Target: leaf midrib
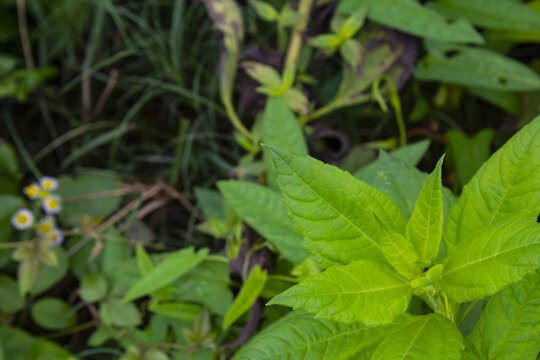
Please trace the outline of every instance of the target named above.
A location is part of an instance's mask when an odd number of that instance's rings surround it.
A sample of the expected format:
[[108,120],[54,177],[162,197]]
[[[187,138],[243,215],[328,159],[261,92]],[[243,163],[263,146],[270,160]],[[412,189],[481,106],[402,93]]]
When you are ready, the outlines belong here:
[[[342,218],[365,237],[382,252],[380,245],[372,238],[369,236],[353,223],[349,218],[344,216],[342,212],[338,210],[325,199],[309,185],[305,182],[291,166],[278,154],[282,162],[291,170],[295,177],[299,180],[315,195],[321,200],[331,209],[337,213]],[[354,182],[359,180],[353,177]]]

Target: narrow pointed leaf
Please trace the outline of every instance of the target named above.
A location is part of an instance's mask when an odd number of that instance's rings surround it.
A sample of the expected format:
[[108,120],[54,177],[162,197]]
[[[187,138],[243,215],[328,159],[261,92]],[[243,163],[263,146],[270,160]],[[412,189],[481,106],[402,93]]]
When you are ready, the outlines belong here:
[[[308,154],[308,151],[305,139],[297,119],[284,101],[278,97],[269,97],[267,101],[263,116],[262,125],[262,138],[264,143],[295,154],[303,156]],[[265,156],[265,161],[267,172],[267,177],[269,186],[277,190],[278,188],[275,178],[275,167],[274,163],[269,156]]]
[[[415,204],[419,194],[429,175],[421,171],[400,157],[396,157],[398,149],[392,153],[388,154],[382,152],[379,159],[354,174],[356,177],[386,194],[401,211],[406,218],[410,218],[414,210]],[[457,202],[457,198],[450,189],[443,187],[443,200],[444,214],[447,214],[452,206]]]
[[473,232],[481,229],[497,222],[519,214],[527,219],[536,220],[540,211],[540,156],[540,117],[537,117],[515,135],[484,164],[472,179],[465,187],[459,200],[449,213],[444,233],[444,240],[448,253],[457,244],[461,243]]
[[516,284],[506,288],[492,297],[483,312],[475,328],[466,341],[467,350],[473,352],[481,359],[501,360],[506,359],[516,359],[531,360],[536,359],[540,345],[540,323],[537,316],[540,312],[540,273],[537,271]]
[[416,317],[406,325],[391,333],[380,344],[370,360],[400,360],[404,359],[417,360],[456,360],[460,359],[460,353],[463,348],[463,338],[458,328],[448,319],[438,314],[432,314]]
[[158,264],[129,289],[123,300],[124,302],[132,300],[151,293],[161,288],[170,284],[175,280],[180,277],[199,264],[208,253],[208,249],[203,249],[195,254],[192,247],[169,254],[162,262]]
[[376,220],[378,221],[381,228],[378,238],[378,241],[381,246],[381,249],[386,260],[395,270],[406,278],[411,279],[419,274],[418,256],[411,242],[402,235],[386,228],[386,226],[375,216]]
[[272,299],[269,304],[279,304],[293,307],[296,310],[306,311],[314,314],[318,318],[325,318],[346,323],[361,322],[367,325],[373,325],[391,322],[398,315],[406,311],[413,292],[407,280],[385,264],[367,260],[359,260],[348,265],[336,266],[328,269],[324,272],[307,279],[289,289]]
[[223,322],[223,329],[227,328],[231,325],[241,316],[247,311],[249,310],[258,297],[264,287],[267,278],[267,274],[266,270],[262,270],[257,264],[251,271],[251,272],[245,283],[241,287],[240,291],[225,316]]
[[540,267],[540,225],[535,221],[517,218],[501,222],[480,231],[471,234],[468,241],[462,243],[447,258],[441,280],[441,285],[451,299],[457,302],[465,302],[493,294],[510,284],[516,282],[529,273]]
[[291,360],[302,359],[319,360],[330,359],[337,360],[354,358],[356,354],[368,355],[373,352],[378,343],[382,340],[387,332],[396,328],[396,323],[372,326],[368,326],[361,324],[344,324],[323,319],[315,319],[311,315],[293,312],[266,328],[247,343],[235,356],[232,360]]
[[357,180],[348,173],[309,157],[302,157],[278,150],[271,147],[266,147],[275,162],[278,176],[277,178],[289,216],[299,231],[311,242],[324,242],[327,249],[324,256],[336,263],[346,264],[359,259],[369,259],[380,260],[384,258],[375,237],[379,227],[371,214],[374,213],[391,229],[397,232],[404,232],[405,221],[399,210],[386,195],[363,182]]
[[443,223],[443,198],[441,178],[443,157],[438,162],[434,171],[428,177],[417,199],[413,213],[407,224],[406,231],[407,237],[413,245],[418,255],[421,260],[433,261],[436,257],[439,249],[439,245],[442,237]]
[[302,244],[303,237],[295,228],[288,216],[280,194],[268,188],[252,183],[237,181],[222,181],[217,184],[228,204],[231,206],[241,219],[251,226],[277,248],[278,251],[286,258],[295,263],[301,263],[308,255]]

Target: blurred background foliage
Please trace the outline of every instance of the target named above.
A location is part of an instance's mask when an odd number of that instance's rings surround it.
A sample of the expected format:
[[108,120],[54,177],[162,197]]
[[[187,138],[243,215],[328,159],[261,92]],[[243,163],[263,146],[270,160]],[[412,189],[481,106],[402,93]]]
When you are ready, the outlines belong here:
[[[0,359],[60,359],[72,357],[95,359],[225,358],[254,333],[245,312],[261,311],[230,306],[253,263],[273,271],[249,303],[254,303],[258,294],[267,299],[289,286],[294,259],[272,257],[257,247],[258,235],[215,190],[216,180],[232,178],[272,185],[271,168],[261,157],[261,138],[313,156],[369,178],[369,166],[383,151],[399,151],[405,143],[424,144],[400,158],[429,171],[443,152],[448,154],[443,182],[457,194],[486,159],[513,134],[540,112],[540,1],[500,0],[346,0],[336,1],[130,0],[0,0],[0,241],[5,244],[0,250],[0,322]],[[26,204],[19,190],[44,174],[57,176],[64,207],[59,219],[69,232],[65,246],[57,248],[58,266],[44,266],[25,300],[19,294],[16,281],[17,265],[10,257],[14,239],[9,220],[14,211]],[[144,275],[173,255],[193,264],[152,295],[152,301],[121,301]],[[296,119],[301,129],[284,127],[272,138],[263,118]],[[285,309],[267,308],[259,325],[263,326],[282,316]],[[221,329],[220,322],[232,308],[239,314],[227,316],[243,323]],[[314,271],[305,261],[293,274],[294,281]],[[288,251],[276,245],[280,254]]]

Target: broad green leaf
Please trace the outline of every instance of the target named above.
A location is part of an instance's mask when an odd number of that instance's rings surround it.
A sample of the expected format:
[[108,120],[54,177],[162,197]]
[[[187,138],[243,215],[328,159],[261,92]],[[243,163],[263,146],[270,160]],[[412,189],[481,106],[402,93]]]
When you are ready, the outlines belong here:
[[242,286],[237,296],[223,319],[223,329],[227,329],[231,325],[241,316],[247,311],[248,311],[258,298],[267,280],[267,274],[266,270],[262,270],[257,264],[252,269],[247,279]]
[[427,151],[430,145],[430,140],[425,139],[405,146],[399,147],[391,152],[392,156],[401,160],[410,165],[416,166],[420,161],[423,157]]
[[64,251],[62,247],[56,247],[54,249],[58,262],[57,266],[43,266],[37,278],[30,289],[30,293],[35,296],[47,290],[53,286],[61,280],[67,274],[69,266],[69,261],[65,251]]
[[540,31],[540,14],[524,4],[520,2],[516,2],[505,0],[438,0],[433,7],[446,17],[452,19],[465,18],[475,25],[480,27],[484,27],[490,29],[531,31]]
[[136,306],[130,302],[127,303],[117,299],[112,299],[102,303],[99,311],[101,319],[105,325],[119,327],[130,327],[140,324],[141,320],[139,312]]
[[136,256],[138,269],[141,276],[142,277],[146,276],[154,267],[153,262],[141,243],[137,243],[136,250]]
[[6,360],[54,360],[77,360],[77,358],[66,351],[59,346],[42,338],[35,338],[24,332],[14,327],[0,326],[0,350],[3,346],[4,355]]
[[[307,155],[308,151],[304,136],[300,127],[298,121],[293,113],[282,99],[278,97],[268,97],[263,115],[262,126],[262,138],[264,143],[298,155]],[[275,179],[275,167],[273,162],[269,156],[265,156],[265,162],[267,174],[267,178],[269,186],[274,189],[278,189]]]
[[18,177],[19,167],[17,156],[15,151],[12,146],[11,146],[6,143],[2,143],[0,146],[0,175],[5,176],[15,179]]
[[286,258],[297,264],[304,260],[308,255],[302,245],[302,236],[294,227],[288,216],[281,196],[276,192],[266,187],[252,183],[237,181],[222,181],[217,184],[228,204],[232,206],[237,214],[247,223],[256,230],[272,244],[276,247],[279,252]]
[[500,221],[519,214],[527,219],[536,220],[540,211],[540,179],[540,117],[537,117],[515,135],[485,163],[465,187],[459,201],[450,211],[444,233],[444,240],[448,253],[457,244],[461,243],[473,232]]
[[348,173],[309,157],[302,157],[268,147],[267,153],[271,155],[276,164],[277,178],[289,216],[298,229],[309,241],[322,243],[326,250],[323,256],[332,262],[346,264],[359,259],[367,259],[380,260],[384,258],[375,237],[379,227],[372,214],[375,213],[391,230],[403,233],[405,226],[405,220],[400,211],[387,196],[363,182],[356,179]]
[[435,52],[428,55],[418,63],[415,74],[416,79],[427,81],[436,81],[452,83],[468,86],[474,86],[506,91],[528,91],[540,89],[540,76],[522,63],[490,50],[482,48],[474,48],[458,47],[447,55]]
[[507,359],[514,359],[532,360],[536,359],[540,345],[540,323],[537,316],[540,312],[540,273],[537,271],[515,284],[506,288],[492,297],[483,312],[475,328],[466,341],[467,349],[477,354],[480,359],[500,360]]
[[318,318],[325,318],[346,323],[361,322],[367,325],[374,325],[392,322],[396,316],[406,311],[412,294],[412,289],[407,280],[385,264],[368,260],[360,260],[350,264],[332,267],[321,273],[305,280],[287,290],[270,301],[267,305],[278,304],[292,307],[296,310],[306,311],[314,314]]
[[392,28],[421,37],[451,42],[460,42],[480,44],[484,42],[482,37],[467,20],[461,19],[452,23],[448,23],[442,16],[435,11],[425,7],[413,0],[342,0],[339,5],[338,11],[342,13],[351,13],[364,6],[368,6],[368,18],[373,21]]
[[208,249],[202,249],[195,254],[193,248],[189,248],[168,254],[166,258],[162,262],[158,264],[147,274],[139,280],[136,284],[132,286],[124,297],[124,301],[129,301],[145,295],[150,294],[155,291],[170,284],[177,279],[199,264],[208,253]]
[[103,299],[107,295],[108,285],[107,280],[100,272],[95,274],[87,275],[82,279],[80,293],[81,298],[85,301],[90,303],[98,301]]
[[515,92],[503,91],[491,89],[482,88],[478,87],[467,87],[467,91],[473,95],[478,97],[506,111],[511,114],[516,116],[520,116],[522,107],[520,96]]
[[207,219],[214,218],[222,220],[227,220],[224,212],[223,201],[221,194],[219,192],[202,188],[197,187],[195,190],[195,194],[197,198],[197,204],[201,209],[204,215]]
[[322,319],[316,319],[306,314],[293,312],[263,330],[253,338],[234,356],[233,360],[291,360],[302,359],[319,360],[330,359],[335,360],[356,358],[356,354],[368,355],[373,352],[378,343],[383,339],[387,332],[395,329],[396,323],[373,326],[368,326],[361,324],[344,324]]
[[53,330],[63,329],[75,325],[77,321],[75,311],[72,310],[67,303],[59,299],[53,298],[43,298],[36,302],[31,309],[31,314],[34,321],[40,326],[46,329]]
[[452,130],[447,132],[448,143],[452,157],[457,169],[459,182],[461,186],[467,184],[477,171],[490,156],[490,145],[492,141],[494,133],[493,129],[488,128],[480,131],[472,137],[469,137],[460,131]]
[[[410,218],[414,210],[415,204],[422,187],[427,181],[428,175],[402,160],[395,157],[394,152],[389,155],[382,152],[380,158],[373,163],[373,165],[369,165],[370,169],[362,170],[354,174],[360,179],[365,181],[370,185],[385,193],[399,208],[406,218]],[[457,200],[456,196],[447,188],[443,186],[443,202],[444,214],[448,213],[451,207]]]
[[160,314],[167,317],[184,321],[191,322],[195,319],[198,314],[203,310],[203,306],[197,304],[193,304],[180,302],[170,302],[166,303],[154,304],[150,303],[149,310],[155,313]]
[[457,327],[448,319],[438,314],[432,314],[428,315],[415,317],[407,324],[399,328],[394,332],[389,334],[380,344],[370,360],[400,360],[404,359],[417,360],[456,360],[460,359],[460,353],[463,348],[463,339],[461,334]]
[[197,302],[205,305],[214,313],[224,316],[233,300],[232,292],[229,288],[230,279],[229,274],[229,265],[227,262],[212,260],[205,260],[174,283],[175,289],[174,295],[175,300],[182,301]]
[[470,234],[467,240],[459,244],[453,252],[449,254],[444,263],[444,269],[441,279],[441,285],[451,299],[457,302],[464,302],[488,296],[517,281],[540,266],[540,225],[534,220],[515,218],[498,223]]
[[406,231],[407,237],[414,247],[418,255],[420,260],[427,260],[429,265],[436,258],[441,240],[443,227],[443,198],[441,177],[444,155],[438,162],[435,169],[428,177],[417,199],[413,213],[407,224]]
[[104,218],[112,213],[119,207],[122,197],[118,193],[122,185],[116,173],[106,171],[88,170],[83,172],[78,176],[63,176],[59,177],[58,194],[62,197],[63,201],[62,211],[60,215],[61,219],[71,225],[78,225],[79,220],[85,215],[100,218]]
[[391,231],[374,215],[381,228],[378,237],[378,241],[381,246],[381,249],[386,260],[395,270],[406,278],[411,279],[418,275],[420,271],[417,263],[419,259],[417,253],[410,240],[406,238],[401,234]]
[[24,301],[20,295],[18,287],[17,282],[9,277],[4,275],[0,275],[0,311],[10,313],[16,312],[22,309],[24,305]]

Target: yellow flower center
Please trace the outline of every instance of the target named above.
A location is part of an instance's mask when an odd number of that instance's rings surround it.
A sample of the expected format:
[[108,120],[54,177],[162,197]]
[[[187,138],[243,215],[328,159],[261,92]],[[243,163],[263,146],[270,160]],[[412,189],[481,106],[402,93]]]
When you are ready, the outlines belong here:
[[28,216],[24,214],[18,214],[16,217],[16,219],[17,223],[22,224],[26,224],[29,220]]
[[48,223],[44,223],[39,225],[39,231],[44,234],[47,234],[53,230],[53,226],[52,225]]
[[52,181],[48,180],[45,180],[42,185],[43,185],[44,188],[48,190],[52,188],[53,188],[53,184]]
[[55,199],[49,199],[47,203],[47,204],[50,209],[54,209],[58,208],[59,204],[57,200]]
[[45,199],[49,194],[50,193],[44,190],[41,190],[39,194],[41,199]]
[[39,189],[36,185],[30,185],[25,188],[25,193],[28,197],[32,198],[37,196],[40,190]]

